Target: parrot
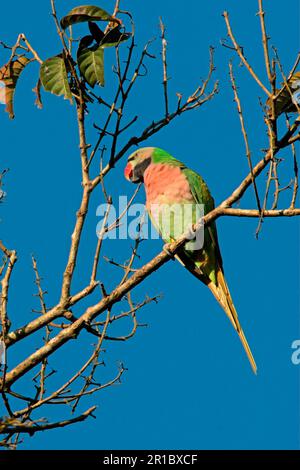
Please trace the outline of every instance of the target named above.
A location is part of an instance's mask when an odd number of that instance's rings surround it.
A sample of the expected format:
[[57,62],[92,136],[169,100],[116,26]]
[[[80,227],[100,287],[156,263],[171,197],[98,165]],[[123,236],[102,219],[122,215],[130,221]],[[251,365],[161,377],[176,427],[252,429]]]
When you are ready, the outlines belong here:
[[[214,201],[206,184],[202,177],[183,163],[164,150],[156,147],[145,147],[136,150],[128,158],[127,164],[124,170],[124,175],[127,180],[133,183],[143,183],[146,195],[146,208],[152,223],[166,244],[174,242],[180,236],[187,233],[200,217],[197,207],[202,207],[204,215],[213,210],[215,206]],[[254,373],[257,374],[257,367],[249,345],[242,329],[225,277],[215,221],[204,226],[203,240],[200,246],[195,240],[186,242],[183,248],[178,251],[175,257],[185,268],[208,287],[230,320],[240,339]],[[187,212],[181,209],[189,206],[193,208]]]

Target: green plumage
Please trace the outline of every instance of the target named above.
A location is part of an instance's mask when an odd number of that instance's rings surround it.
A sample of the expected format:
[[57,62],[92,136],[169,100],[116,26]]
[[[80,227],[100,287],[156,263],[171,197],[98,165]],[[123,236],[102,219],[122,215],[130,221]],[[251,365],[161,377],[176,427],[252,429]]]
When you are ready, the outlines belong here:
[[158,148],[154,148],[152,154],[152,163],[155,164],[165,164],[176,167],[179,167],[183,169],[186,168],[185,164],[175,158],[167,152],[163,150]]
[[[199,254],[195,253],[188,253],[191,258],[195,263],[198,268],[202,269],[205,275],[209,277],[211,281],[217,284],[216,272],[219,265],[222,265],[221,256],[218,244],[217,233],[215,222],[213,221],[210,225],[205,227],[204,232],[204,244],[201,257],[206,259],[207,263],[203,264],[199,259]],[[204,204],[204,215],[214,209],[214,201],[207,186],[202,177],[190,169],[183,169],[183,174],[187,177],[191,191],[194,197],[196,204]]]

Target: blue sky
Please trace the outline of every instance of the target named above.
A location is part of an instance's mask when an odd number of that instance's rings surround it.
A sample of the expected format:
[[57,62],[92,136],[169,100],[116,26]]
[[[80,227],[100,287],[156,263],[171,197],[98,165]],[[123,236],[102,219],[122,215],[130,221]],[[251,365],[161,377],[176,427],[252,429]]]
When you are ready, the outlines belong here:
[[[48,432],[25,440],[22,449],[130,449],[134,448],[189,449],[299,449],[299,367],[291,363],[292,341],[300,338],[299,319],[299,224],[297,219],[270,219],[265,222],[258,241],[254,237],[257,220],[224,218],[217,223],[226,276],[240,318],[258,364],[258,376],[253,375],[236,335],[210,292],[176,263],[170,262],[137,289],[134,298],[163,293],[160,304],[146,307],[140,318],[149,328],[141,328],[130,342],[106,344],[104,380],[113,376],[121,360],[128,369],[120,385],[106,390],[86,403],[85,408],[94,403],[98,404],[97,419],[65,429]],[[1,207],[0,235],[3,240],[18,251],[19,258],[10,299],[10,312],[17,326],[34,317],[30,309],[37,306],[32,294],[34,288],[30,257],[33,252],[38,259],[49,306],[57,301],[71,231],[80,196],[80,171],[74,109],[63,99],[44,95],[44,108],[41,112],[32,105],[37,65],[25,71],[16,94],[16,121],[9,121],[4,113],[0,113],[1,145],[1,168],[9,167],[10,171],[5,180],[6,201]],[[233,27],[251,62],[266,81],[262,52],[256,2],[246,1],[188,2],[185,9],[178,0],[144,2],[123,0],[123,9],[130,9],[135,19],[139,46],[158,34],[158,19],[161,15],[167,27],[171,103],[176,106],[176,92],[189,93],[206,74],[208,63],[208,46],[216,47],[216,76],[220,81],[220,94],[197,112],[184,115],[147,143],[165,149],[200,173],[208,183],[217,203],[229,195],[248,171],[243,142],[230,86],[227,63],[234,53],[220,46],[220,39],[227,36],[221,14],[226,8],[230,13]],[[15,0],[13,17],[8,2],[1,5],[0,38],[11,45],[20,31],[25,33],[43,59],[58,53],[60,46],[50,14],[50,3]],[[266,0],[267,22],[272,44],[277,46],[285,70],[292,66],[299,48],[299,2],[292,0],[288,8],[282,8],[281,2]],[[162,114],[161,63],[149,60],[149,75],[139,82],[128,106],[128,117],[140,116],[136,130]],[[261,159],[261,150],[268,145],[258,99],[262,92],[234,58],[254,161]],[[92,204],[91,213],[83,241],[76,286],[86,283],[95,242],[96,206],[102,202],[100,192]],[[59,363],[69,372],[74,366],[74,358],[82,362],[90,350],[91,339],[84,336],[82,342],[64,347],[53,359],[53,365]],[[107,188],[114,196],[132,194],[133,188],[123,177],[124,160],[108,177]],[[128,256],[129,242],[108,241],[104,253],[121,261]],[[147,240],[142,247],[143,260],[148,260],[161,250],[161,240]],[[291,181],[292,156],[285,150],[283,156],[282,186]],[[18,363],[33,346],[26,343],[9,357],[10,365]],[[108,287],[112,288],[120,273],[104,265],[103,271]],[[110,97],[110,67],[112,56],[109,52],[107,59],[105,96]],[[50,408],[46,410],[52,421],[66,416],[66,410]],[[62,15],[77,4],[74,0],[56,3]],[[249,190],[241,206],[254,208],[253,191]],[[102,123],[97,107],[88,122]],[[112,11],[112,0],[104,0],[98,5]],[[153,51],[159,59],[159,41],[153,44]],[[92,144],[97,136],[92,129],[88,137]],[[6,61],[5,51],[0,49],[1,63]],[[53,377],[53,386],[61,383],[61,377]],[[263,195],[264,175],[259,186]],[[144,201],[142,191],[138,201]]]

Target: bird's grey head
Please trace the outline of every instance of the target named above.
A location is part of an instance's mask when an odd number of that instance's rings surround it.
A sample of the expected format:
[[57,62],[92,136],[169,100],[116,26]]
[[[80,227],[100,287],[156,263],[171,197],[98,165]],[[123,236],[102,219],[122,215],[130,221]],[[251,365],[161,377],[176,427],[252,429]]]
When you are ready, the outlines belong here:
[[129,181],[134,183],[138,183],[143,182],[144,173],[152,161],[152,155],[155,148],[153,147],[146,147],[135,151],[129,156],[127,164],[124,171],[125,178]]

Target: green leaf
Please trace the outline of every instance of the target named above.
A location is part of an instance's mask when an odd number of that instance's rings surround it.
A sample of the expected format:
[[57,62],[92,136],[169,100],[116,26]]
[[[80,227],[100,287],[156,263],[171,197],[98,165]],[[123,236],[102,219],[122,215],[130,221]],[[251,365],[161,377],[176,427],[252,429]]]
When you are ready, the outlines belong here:
[[103,31],[99,28],[97,24],[93,22],[88,22],[88,26],[93,39],[94,40],[95,40],[97,44],[101,44],[100,43],[104,37],[105,36]]
[[95,45],[89,48],[82,48],[79,46],[77,55],[78,65],[81,73],[88,84],[93,87],[97,84],[104,86],[104,50],[101,46]]
[[109,30],[105,35],[101,42],[102,47],[114,47],[118,46],[121,42],[123,42],[127,40],[131,37],[131,33],[128,33],[122,32],[120,26],[118,26]]
[[93,44],[94,40],[93,36],[91,35],[86,35],[88,36],[84,36],[80,41],[78,50],[79,49],[83,49],[87,48]]
[[121,30],[121,26],[119,25],[110,29],[105,33],[100,29],[96,23],[88,22],[89,28],[92,37],[98,45],[102,45],[104,47],[114,47],[127,40],[131,37],[131,33],[126,33]]
[[[275,103],[275,112],[277,117],[284,113],[293,113],[298,112],[297,107],[295,103],[296,102],[300,108],[300,72],[296,72],[290,79],[288,83],[290,90],[284,85]],[[271,113],[271,101],[269,97],[267,101],[267,105],[269,108],[269,113]],[[293,97],[294,98],[290,97],[292,92]],[[276,89],[276,93],[280,92]]]
[[25,57],[19,57],[19,58],[8,63],[3,66],[0,70],[0,103],[6,104],[6,110],[9,114],[10,119],[13,119],[15,115],[14,114],[13,103],[16,86],[18,80],[22,72],[26,66],[32,60]]
[[104,10],[96,6],[88,5],[82,5],[84,6],[79,6],[72,9],[66,16],[61,19],[61,25],[62,29],[66,29],[67,27],[76,23],[91,21],[104,21],[115,22],[120,24],[120,20],[112,16]]
[[69,100],[72,105],[73,100],[68,80],[68,76],[66,66],[64,59],[60,56],[56,56],[45,60],[41,66],[40,72],[40,76],[41,82],[45,90],[54,94],[58,96],[64,96],[65,99]]

